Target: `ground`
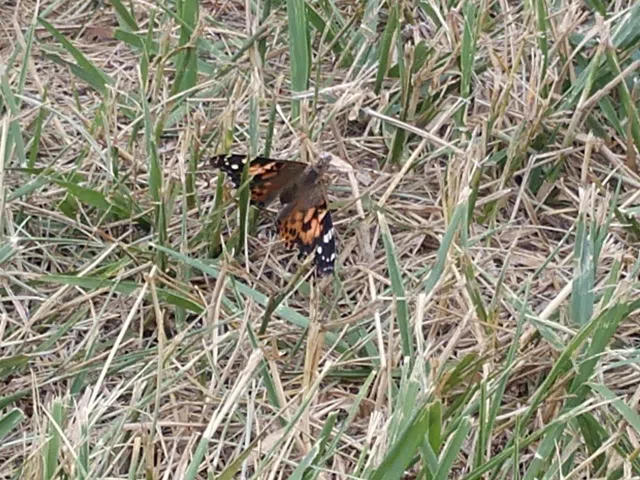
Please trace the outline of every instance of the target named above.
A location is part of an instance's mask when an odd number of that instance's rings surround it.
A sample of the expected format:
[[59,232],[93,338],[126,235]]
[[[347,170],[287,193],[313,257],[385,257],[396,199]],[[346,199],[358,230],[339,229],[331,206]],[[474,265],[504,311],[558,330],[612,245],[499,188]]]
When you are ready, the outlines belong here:
[[[5,2],[0,20],[0,478],[255,478],[391,479],[396,478],[639,478],[639,383],[638,200],[640,5],[633,2],[492,2],[287,1],[41,2]],[[247,191],[233,189],[210,159],[228,151],[312,164],[326,151],[332,158],[327,195],[337,239],[337,258],[332,276],[315,277],[312,262],[286,249],[275,228],[278,201],[263,210],[247,206]]]

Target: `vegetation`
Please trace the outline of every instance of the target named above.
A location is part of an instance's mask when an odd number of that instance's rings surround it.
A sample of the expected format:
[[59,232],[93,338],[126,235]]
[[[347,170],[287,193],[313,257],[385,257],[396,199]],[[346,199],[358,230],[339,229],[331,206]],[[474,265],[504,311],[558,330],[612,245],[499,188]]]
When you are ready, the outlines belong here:
[[[638,324],[640,93],[640,3],[633,1],[396,1],[385,0],[58,1],[9,0],[0,13],[0,479],[122,479],[532,479],[640,478],[640,329]],[[209,162],[210,156],[228,151],[310,162],[322,152],[331,152],[335,169],[329,194],[340,248],[334,276],[316,279],[310,264],[284,249],[274,232],[275,208],[262,213],[248,205],[248,190],[231,191]]]

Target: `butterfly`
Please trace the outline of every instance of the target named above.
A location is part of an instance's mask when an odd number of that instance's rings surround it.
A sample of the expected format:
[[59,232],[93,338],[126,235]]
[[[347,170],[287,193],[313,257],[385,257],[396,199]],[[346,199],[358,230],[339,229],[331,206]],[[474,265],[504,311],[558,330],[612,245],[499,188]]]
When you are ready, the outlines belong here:
[[[333,272],[336,255],[335,232],[326,200],[326,191],[325,174],[328,169],[331,157],[327,154],[322,154],[315,165],[308,165],[301,162],[276,160],[264,157],[257,157],[249,163],[248,172],[250,179],[251,203],[261,208],[265,207],[278,197],[282,206],[277,217],[278,232],[288,250],[298,246],[300,259],[314,251],[316,272],[320,276]],[[241,185],[243,169],[248,159],[246,155],[230,154],[214,156],[211,161],[214,167],[225,172],[236,190]]]

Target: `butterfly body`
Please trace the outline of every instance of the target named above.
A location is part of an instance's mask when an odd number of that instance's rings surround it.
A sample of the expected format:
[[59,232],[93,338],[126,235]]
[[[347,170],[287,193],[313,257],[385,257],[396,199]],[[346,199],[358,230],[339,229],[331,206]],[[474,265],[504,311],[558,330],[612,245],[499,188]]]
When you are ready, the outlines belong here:
[[[278,231],[287,248],[291,249],[297,246],[300,258],[314,252],[315,257],[316,271],[319,275],[324,275],[332,272],[336,255],[335,234],[330,213],[327,207],[325,188],[325,174],[329,166],[329,158],[321,156],[316,165],[309,165],[299,162],[275,160],[263,157],[256,157],[249,165],[251,202],[259,207],[264,208],[278,198],[282,206],[277,218]],[[248,158],[243,155],[218,155],[212,159],[213,166],[222,170],[229,176],[234,188],[238,188],[242,181],[242,173]]]

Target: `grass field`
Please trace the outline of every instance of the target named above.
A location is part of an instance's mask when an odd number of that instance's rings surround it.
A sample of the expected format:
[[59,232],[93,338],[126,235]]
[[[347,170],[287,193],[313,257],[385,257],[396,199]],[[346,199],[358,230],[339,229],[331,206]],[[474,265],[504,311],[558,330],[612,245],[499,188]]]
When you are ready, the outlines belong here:
[[[135,0],[5,0],[0,8],[0,479],[524,479],[640,479],[640,301],[638,284],[640,233],[640,3],[633,0],[420,1],[362,0],[185,0],[150,2]],[[334,275],[315,279],[311,263],[286,250],[274,230],[277,202],[264,212],[248,205],[248,188],[233,191],[209,159],[227,151],[311,163],[324,151],[333,156],[329,201],[337,234],[338,254]]]

